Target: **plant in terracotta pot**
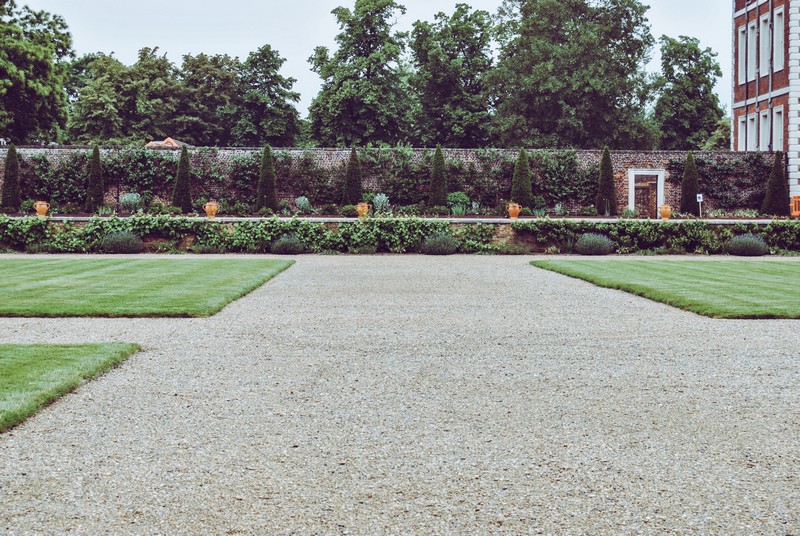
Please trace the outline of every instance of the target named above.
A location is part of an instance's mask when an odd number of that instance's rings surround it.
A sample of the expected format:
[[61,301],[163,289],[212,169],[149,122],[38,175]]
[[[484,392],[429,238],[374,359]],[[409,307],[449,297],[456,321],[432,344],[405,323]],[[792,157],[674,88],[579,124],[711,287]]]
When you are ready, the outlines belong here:
[[368,203],[362,202],[363,203],[359,203],[355,206],[359,217],[362,218],[366,218],[371,208],[371,207]]
[[208,218],[215,218],[219,210],[219,204],[214,201],[209,201],[202,206]]
[[510,219],[514,220],[518,218],[521,210],[521,205],[518,203],[511,202],[506,205],[507,211]]
[[43,201],[36,201],[33,206],[36,211],[38,217],[45,217],[50,207],[50,203]]
[[666,204],[659,206],[659,213],[661,217],[661,219],[666,220],[670,219],[673,210],[671,206],[667,204]]

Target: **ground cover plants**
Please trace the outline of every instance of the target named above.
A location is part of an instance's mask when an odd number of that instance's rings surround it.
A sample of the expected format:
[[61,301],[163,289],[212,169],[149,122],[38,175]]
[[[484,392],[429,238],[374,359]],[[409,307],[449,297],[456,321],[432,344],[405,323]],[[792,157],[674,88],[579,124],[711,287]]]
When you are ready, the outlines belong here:
[[109,344],[63,345],[28,345],[0,344],[0,433],[17,424],[54,400],[78,386],[85,380],[93,378],[119,364],[140,349],[136,344],[113,343]]
[[682,260],[623,259],[595,259],[591,260],[555,260],[533,261],[534,266],[588,281],[599,286],[621,290],[705,316],[730,319],[781,318],[800,319],[800,288],[795,284],[800,276],[800,263],[787,261]]
[[159,258],[27,258],[0,258],[0,270],[4,275],[0,282],[0,292],[4,297],[0,306],[0,316],[60,317],[65,316],[137,317],[187,317],[208,316],[217,312],[230,302],[252,291],[291,265],[292,261],[267,259]]

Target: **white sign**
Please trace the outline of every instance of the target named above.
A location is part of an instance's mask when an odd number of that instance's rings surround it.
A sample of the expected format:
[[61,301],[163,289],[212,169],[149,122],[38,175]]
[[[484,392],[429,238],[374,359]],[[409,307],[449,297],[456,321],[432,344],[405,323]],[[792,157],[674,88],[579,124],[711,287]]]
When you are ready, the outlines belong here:
[[697,194],[696,198],[698,203],[702,203],[704,199],[703,198],[703,194]]

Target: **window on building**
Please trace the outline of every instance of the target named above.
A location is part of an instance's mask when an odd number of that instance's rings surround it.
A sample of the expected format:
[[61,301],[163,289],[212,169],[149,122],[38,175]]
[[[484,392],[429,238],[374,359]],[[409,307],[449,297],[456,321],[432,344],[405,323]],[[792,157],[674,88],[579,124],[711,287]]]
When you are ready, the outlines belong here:
[[757,36],[757,26],[755,20],[748,25],[747,40],[747,80],[751,81],[755,79],[757,56],[756,52]]
[[737,139],[737,151],[746,151],[746,122],[747,120],[745,116],[741,116],[738,118]]
[[770,139],[771,133],[770,114],[768,109],[760,113],[759,136],[759,145],[758,150],[763,151],[770,151]]
[[760,76],[769,76],[769,66],[772,41],[770,34],[770,16],[768,14],[761,17],[760,21],[759,38],[759,70]]
[[784,11],[782,7],[774,12],[773,45],[773,53],[774,55],[773,68],[776,72],[784,68],[785,49],[784,51],[784,34],[785,30],[784,15]]
[[772,132],[773,130],[773,151],[784,151],[784,120],[783,107],[775,107],[773,111]]
[[758,133],[757,114],[752,114],[748,116],[747,123],[747,142],[746,151],[753,151],[757,150],[758,144]]
[[739,28],[738,37],[738,44],[737,48],[738,58],[738,63],[737,67],[738,75],[738,83],[743,85],[746,81],[746,28],[743,26]]

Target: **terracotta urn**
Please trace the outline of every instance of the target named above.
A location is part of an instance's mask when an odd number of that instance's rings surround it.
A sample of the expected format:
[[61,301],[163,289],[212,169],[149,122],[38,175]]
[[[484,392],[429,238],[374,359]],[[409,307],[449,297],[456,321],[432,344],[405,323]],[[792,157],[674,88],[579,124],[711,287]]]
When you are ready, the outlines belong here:
[[371,206],[367,203],[358,203],[356,206],[356,210],[360,218],[366,218],[371,208]]
[[521,210],[521,206],[517,203],[508,203],[506,207],[509,215],[509,218],[513,220],[517,219],[519,215]]
[[45,217],[50,207],[50,204],[44,201],[36,201],[33,206],[36,211],[38,217]]
[[672,208],[670,205],[666,204],[659,207],[659,213],[662,219],[666,220],[670,219],[672,212]]
[[208,218],[215,218],[219,210],[219,203],[211,201],[204,204],[203,207],[206,213]]

